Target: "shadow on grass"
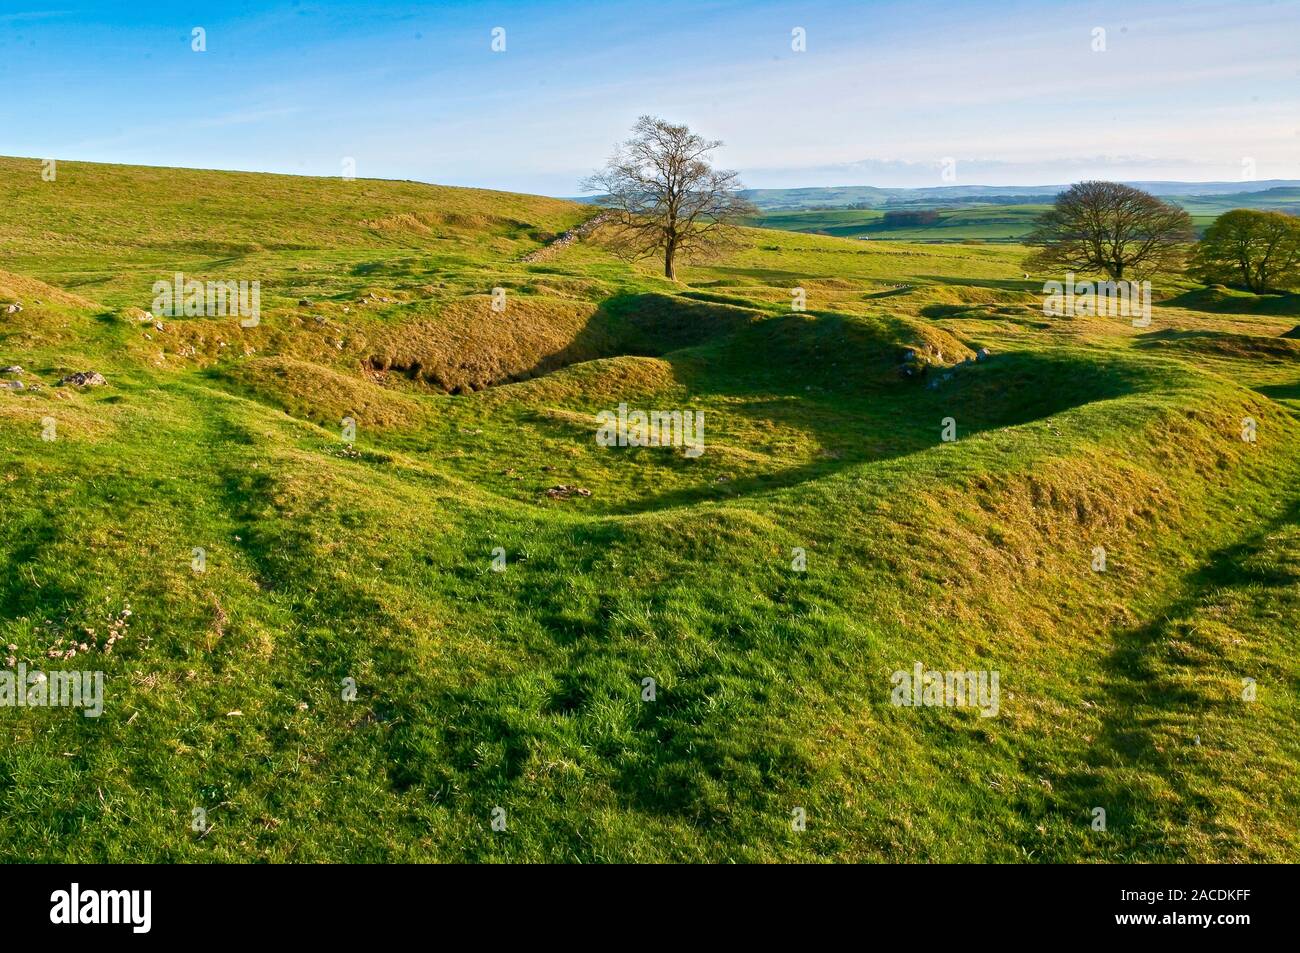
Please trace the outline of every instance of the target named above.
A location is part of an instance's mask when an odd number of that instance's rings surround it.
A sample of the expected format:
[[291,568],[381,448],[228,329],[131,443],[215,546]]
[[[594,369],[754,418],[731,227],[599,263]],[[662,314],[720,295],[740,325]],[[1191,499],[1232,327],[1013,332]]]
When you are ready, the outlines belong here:
[[931,275],[916,275],[914,280],[952,286],[965,286],[1004,291],[1025,292],[1039,295],[1043,293],[1043,281],[1036,279],[986,279],[970,277]]
[[1286,384],[1258,385],[1254,387],[1256,391],[1276,401],[1300,401],[1300,381]]
[[865,294],[862,297],[867,300],[876,300],[911,294],[916,290],[914,286],[905,286],[877,292]]
[[[1183,716],[1225,709],[1234,703],[1228,695],[1196,690],[1194,681],[1183,676],[1193,663],[1187,660],[1178,633],[1207,608],[1214,611],[1209,597],[1221,589],[1294,588],[1300,578],[1293,570],[1266,568],[1248,558],[1260,551],[1271,534],[1300,520],[1300,503],[1292,503],[1288,510],[1245,540],[1212,553],[1201,567],[1183,577],[1188,595],[1162,610],[1153,621],[1116,635],[1113,650],[1103,663],[1106,678],[1101,729],[1077,761],[1091,767],[1063,775],[1056,784],[1062,800],[1081,808],[1104,807],[1111,837],[1124,830],[1129,839],[1123,850],[1141,852],[1147,860],[1183,856],[1185,848],[1152,840],[1164,827],[1195,825],[1204,830],[1213,827],[1218,808],[1194,791],[1196,761],[1189,759],[1184,748],[1160,743],[1159,733]],[[1176,804],[1164,803],[1125,781],[1138,771],[1156,773],[1177,797]],[[1189,737],[1186,746],[1198,743]]]
[[59,584],[49,579],[34,585],[36,579],[31,568],[43,552],[57,545],[61,537],[60,531],[49,518],[45,517],[39,523],[20,526],[10,524],[6,526],[6,535],[22,540],[10,552],[7,563],[11,571],[5,573],[0,585],[0,617],[11,619],[23,617],[36,618],[52,618],[83,601],[84,591],[81,587]]
[[[683,356],[699,357],[696,351],[681,351],[670,358],[678,378],[700,397],[719,396],[730,398],[724,410],[760,425],[774,423],[812,435],[828,452],[828,458],[732,479],[724,483],[710,482],[643,497],[616,509],[614,513],[636,513],[710,501],[733,500],[814,480],[858,464],[894,459],[934,448],[941,443],[942,420],[950,415],[959,420],[963,436],[1042,420],[1087,403],[1124,397],[1139,391],[1144,383],[1143,371],[1119,361],[1085,361],[1071,354],[1021,352],[998,356],[988,361],[932,371],[940,386],[932,390],[920,381],[898,381],[881,386],[867,374],[858,380],[816,378],[822,386],[814,396],[807,392],[808,369],[794,361],[783,374],[770,373],[755,381],[746,375],[744,358],[726,359],[707,349],[712,360],[680,361]],[[833,353],[861,369],[866,360],[843,339]],[[664,453],[666,449],[642,448],[631,452]],[[693,368],[689,374],[680,373],[683,365]],[[704,457],[709,454],[706,436]]]
[[401,366],[395,363],[384,366],[455,394],[529,380],[587,361],[623,356],[658,357],[666,353],[729,334],[762,317],[762,313],[748,306],[748,302],[732,303],[711,295],[688,296],[653,293],[625,293],[605,299],[587,321],[562,347],[544,354],[529,366],[502,373],[482,384],[454,385],[443,381],[419,360]]
[[1255,294],[1242,290],[1235,290],[1219,286],[1211,286],[1187,291],[1175,297],[1161,301],[1160,305],[1218,314],[1252,314],[1278,316],[1300,316],[1300,293]]

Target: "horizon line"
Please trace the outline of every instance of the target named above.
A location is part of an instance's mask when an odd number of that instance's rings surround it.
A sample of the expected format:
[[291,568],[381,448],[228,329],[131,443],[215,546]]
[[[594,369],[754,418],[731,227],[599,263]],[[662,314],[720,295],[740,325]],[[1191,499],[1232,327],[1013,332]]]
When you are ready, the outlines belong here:
[[[328,175],[268,170],[110,162],[49,156],[41,157],[0,155],[0,159],[42,163],[49,161],[130,168],[173,169],[186,171],[279,176],[345,181],[366,181],[407,183],[437,187],[533,196],[566,201],[580,201],[597,198],[597,195],[552,194],[486,186],[451,185],[419,179],[376,176],[358,176]],[[881,186],[858,182],[823,186],[819,185],[776,187],[744,187],[741,192],[780,192],[866,188],[888,191],[937,191],[978,188],[1004,190],[1009,189],[1041,189],[1046,190],[1067,188],[1075,182],[1033,184],[991,185],[977,182],[973,183],[930,186]],[[1300,179],[1276,178],[1237,181],[1224,179],[1193,180],[1179,179],[1128,179],[1118,180],[1089,178],[1076,181],[1116,181],[1122,184],[1173,185],[1261,185],[1272,183],[1294,183],[1300,186]]]

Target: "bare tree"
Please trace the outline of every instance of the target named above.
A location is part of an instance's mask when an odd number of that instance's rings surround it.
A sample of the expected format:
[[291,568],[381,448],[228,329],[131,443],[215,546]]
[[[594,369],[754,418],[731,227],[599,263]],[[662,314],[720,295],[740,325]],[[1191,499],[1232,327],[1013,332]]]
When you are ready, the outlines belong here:
[[1184,248],[1194,238],[1190,216],[1184,209],[1164,202],[1146,192],[1120,183],[1091,181],[1076,184],[1058,196],[1052,209],[1040,216],[1024,243],[1040,249],[1026,260],[1026,267],[1038,269],[1063,268],[1083,273],[1103,272],[1113,281],[1142,279],[1157,271],[1172,270],[1180,265]]
[[606,166],[583,182],[584,191],[602,193],[596,201],[607,209],[607,220],[615,246],[633,258],[662,254],[665,276],[674,280],[677,259],[690,253],[717,248],[734,239],[734,224],[739,217],[756,213],[754,207],[742,198],[738,172],[713,169],[707,156],[723,143],[704,139],[684,125],[675,125],[651,116],[642,116],[633,127],[633,135],[618,147]]

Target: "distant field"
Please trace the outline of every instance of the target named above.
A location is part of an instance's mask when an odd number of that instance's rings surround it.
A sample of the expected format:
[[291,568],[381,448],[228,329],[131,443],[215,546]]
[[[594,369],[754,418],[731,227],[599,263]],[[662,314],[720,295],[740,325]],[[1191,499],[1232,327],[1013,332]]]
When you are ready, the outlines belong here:
[[[1047,185],[1011,186],[954,185],[908,188],[886,188],[866,186],[814,187],[786,189],[750,189],[744,195],[764,212],[805,210],[819,208],[958,207],[967,204],[1004,205],[1048,202],[1069,184]],[[1174,199],[1220,199],[1253,207],[1251,195],[1264,202],[1270,196],[1283,196],[1300,192],[1300,181],[1271,179],[1247,182],[1151,182],[1133,181],[1124,183],[1162,197]]]
[[[845,238],[927,242],[951,241],[1018,242],[1032,228],[1034,218],[1051,206],[1046,201],[1029,204],[978,204],[978,198],[967,197],[959,204],[944,205],[940,199],[909,201],[905,204],[861,209],[834,208],[764,209],[748,223],[760,227]],[[1190,213],[1199,234],[1224,212],[1241,207],[1300,213],[1300,188],[1284,187],[1264,191],[1216,195],[1166,196],[1167,200],[1182,205]],[[937,211],[940,221],[925,225],[892,225],[884,219],[890,211]],[[822,202],[821,190],[791,190],[780,193],[782,201]],[[841,190],[825,190],[832,199],[839,199]]]
[[1016,242],[1030,230],[1035,217],[1047,209],[1046,205],[1008,205],[1004,206],[978,206],[954,209],[938,209],[940,221],[926,225],[892,225],[885,220],[887,209],[786,211],[763,214],[752,219],[751,224],[760,227],[847,238],[896,240],[901,241],[953,241],[976,240],[992,242]]

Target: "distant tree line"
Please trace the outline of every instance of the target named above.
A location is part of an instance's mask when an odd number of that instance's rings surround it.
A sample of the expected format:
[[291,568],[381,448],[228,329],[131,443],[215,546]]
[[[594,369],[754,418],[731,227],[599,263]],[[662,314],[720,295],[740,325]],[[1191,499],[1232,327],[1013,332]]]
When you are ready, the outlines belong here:
[[885,211],[882,221],[886,227],[904,227],[935,224],[942,218],[937,210],[923,210],[909,211]]
[[1113,281],[1142,280],[1156,273],[1170,273],[1186,267],[1186,273],[1203,283],[1235,286],[1259,293],[1288,290],[1300,286],[1300,218],[1277,212],[1237,209],[1220,216],[1196,243],[1191,218],[1183,208],[1121,183],[1089,181],[1076,184],[1058,196],[1052,208],[1040,216],[1024,242],[1037,250],[1025,261],[1028,268],[1104,274]]
[[[1190,215],[1183,208],[1134,187],[1114,182],[1084,181],[1060,193],[1023,241],[1035,250],[1025,263],[1030,268],[1101,274],[1116,282],[1140,280],[1183,268],[1190,257],[1187,273],[1206,283],[1233,285],[1258,293],[1296,288],[1300,283],[1300,219],[1280,213],[1238,209],[1220,216],[1197,243]],[[666,278],[675,281],[678,258],[713,253],[737,241],[736,226],[758,212],[745,197],[737,172],[714,168],[709,158],[722,142],[702,138],[685,126],[643,115],[607,163],[584,183],[585,190],[598,192],[611,245],[633,258],[658,256]],[[882,213],[885,227],[931,225],[942,219],[939,209],[893,209]]]

